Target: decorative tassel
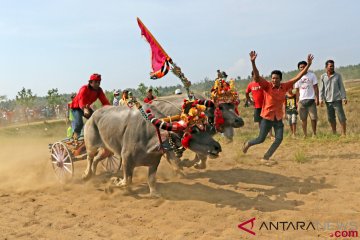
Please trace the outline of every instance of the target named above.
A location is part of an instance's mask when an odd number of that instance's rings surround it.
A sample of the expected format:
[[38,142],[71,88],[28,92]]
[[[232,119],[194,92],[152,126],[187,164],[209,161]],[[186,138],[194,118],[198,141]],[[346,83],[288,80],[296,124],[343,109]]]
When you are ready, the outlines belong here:
[[187,149],[189,148],[190,141],[192,137],[193,136],[189,133],[185,133],[181,141],[183,147]]
[[224,123],[225,122],[223,117],[222,114],[221,110],[220,110],[218,106],[215,110],[214,114],[215,120],[214,119],[215,123],[215,126],[218,132],[219,130],[221,133],[221,127]]

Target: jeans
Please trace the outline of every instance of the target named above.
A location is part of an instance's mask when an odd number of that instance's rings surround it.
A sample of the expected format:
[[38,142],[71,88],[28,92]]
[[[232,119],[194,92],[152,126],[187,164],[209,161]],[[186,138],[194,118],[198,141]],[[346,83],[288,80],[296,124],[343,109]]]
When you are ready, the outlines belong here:
[[77,136],[80,136],[81,134],[82,129],[84,125],[82,117],[83,117],[83,111],[79,108],[75,108],[77,109],[72,109],[72,113],[74,118],[73,123],[72,121],[73,129],[74,133],[77,133]]
[[260,124],[260,131],[258,137],[255,139],[251,140],[247,143],[251,146],[259,144],[264,142],[268,134],[272,127],[274,128],[275,138],[274,142],[272,144],[264,156],[264,159],[268,160],[273,154],[280,145],[283,139],[283,135],[284,125],[282,121],[283,120],[276,120],[276,119],[273,121],[265,119],[262,119],[261,123]]

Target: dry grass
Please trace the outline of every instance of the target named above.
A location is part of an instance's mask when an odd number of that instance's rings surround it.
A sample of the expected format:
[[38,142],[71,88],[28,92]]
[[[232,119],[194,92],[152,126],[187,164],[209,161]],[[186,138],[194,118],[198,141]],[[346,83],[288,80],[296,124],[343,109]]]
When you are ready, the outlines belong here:
[[[307,148],[316,148],[318,144],[323,144],[327,142],[339,142],[344,143],[356,141],[359,141],[360,137],[360,122],[358,118],[358,114],[360,111],[360,95],[358,94],[360,91],[360,80],[345,81],[345,86],[347,90],[348,104],[344,106],[345,113],[347,118],[347,137],[343,139],[340,135],[340,124],[337,122],[337,128],[338,134],[335,135],[331,133],[331,129],[327,119],[326,106],[322,107],[318,107],[318,116],[319,116],[317,128],[317,138],[311,138],[303,139],[304,136],[302,132],[300,119],[298,119],[297,130],[298,138],[294,140],[288,137],[290,135],[289,131],[290,131],[289,127],[285,121],[284,122],[285,127],[283,143],[280,147],[281,151],[294,150],[292,149],[284,149],[282,145],[286,145],[294,143],[304,145],[305,150],[302,151],[305,153]],[[240,109],[240,113],[246,124],[244,128],[237,130],[235,141],[243,142],[258,135],[258,124],[253,123],[253,108],[244,108],[241,104]],[[308,120],[308,133],[311,133],[311,129],[310,120]],[[307,154],[299,154],[303,156]]]
[[301,164],[309,162],[310,160],[305,154],[303,151],[297,151],[294,155],[294,161]]

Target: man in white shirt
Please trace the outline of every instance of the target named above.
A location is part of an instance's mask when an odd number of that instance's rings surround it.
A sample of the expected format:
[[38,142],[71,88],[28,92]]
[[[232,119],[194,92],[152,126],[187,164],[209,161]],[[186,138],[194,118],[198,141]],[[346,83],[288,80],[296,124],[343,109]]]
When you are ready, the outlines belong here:
[[[296,90],[297,95],[297,99],[299,99],[298,108],[299,115],[302,122],[302,127],[305,139],[307,136],[307,116],[310,116],[313,134],[314,136],[316,135],[317,121],[318,117],[317,116],[317,107],[319,104],[319,95],[318,82],[316,76],[313,72],[307,72],[299,81],[295,83],[294,87]],[[301,72],[307,65],[307,61],[302,61],[298,63],[298,68]]]

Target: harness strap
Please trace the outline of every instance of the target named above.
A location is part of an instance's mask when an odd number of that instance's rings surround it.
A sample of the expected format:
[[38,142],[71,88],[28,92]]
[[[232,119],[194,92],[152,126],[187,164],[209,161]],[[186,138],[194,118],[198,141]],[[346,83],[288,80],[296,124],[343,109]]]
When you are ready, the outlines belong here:
[[153,123],[154,128],[155,127],[157,135],[160,145],[159,146],[159,150],[163,153],[165,153],[165,151],[162,144],[162,141],[160,133],[159,128],[157,128]]
[[175,142],[174,142],[170,133],[169,131],[168,134],[169,144],[171,148],[174,152],[177,157],[180,158],[181,158],[183,153],[185,150],[185,148],[183,146],[179,147],[176,146]]

